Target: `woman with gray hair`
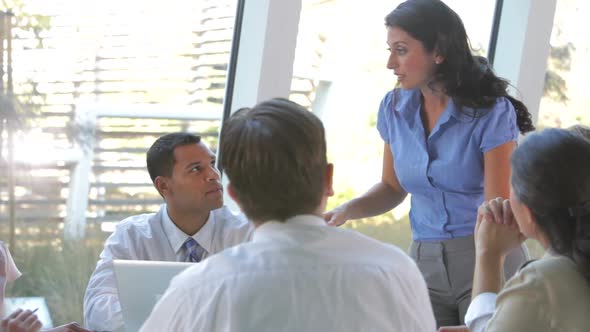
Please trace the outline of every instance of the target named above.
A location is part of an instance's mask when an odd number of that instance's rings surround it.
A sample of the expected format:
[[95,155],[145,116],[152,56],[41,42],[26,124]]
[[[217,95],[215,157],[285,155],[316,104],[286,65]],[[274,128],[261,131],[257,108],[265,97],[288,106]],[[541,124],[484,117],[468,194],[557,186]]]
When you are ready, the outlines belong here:
[[[561,129],[547,129],[541,132],[532,134],[514,151],[511,159],[512,171],[510,200],[496,199],[483,204],[480,208],[475,232],[476,252],[476,264],[473,289],[473,299],[465,319],[469,328],[463,327],[462,331],[504,331],[587,331],[590,321],[588,310],[590,306],[590,142],[577,133]],[[537,240],[546,250],[545,256],[524,266],[502,287],[501,265],[508,252],[519,245],[526,238]],[[441,331],[461,331],[459,327],[441,329]]]

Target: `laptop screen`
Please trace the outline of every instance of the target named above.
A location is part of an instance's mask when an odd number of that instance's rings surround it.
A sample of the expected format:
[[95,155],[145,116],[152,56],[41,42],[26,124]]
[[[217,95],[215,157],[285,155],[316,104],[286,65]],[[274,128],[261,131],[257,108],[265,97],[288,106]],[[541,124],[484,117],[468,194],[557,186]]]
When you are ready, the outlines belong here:
[[156,303],[164,293],[168,287],[172,278],[195,263],[177,262],[147,261],[121,260],[115,260],[113,261],[119,296],[126,331],[132,332],[138,331],[151,312]]

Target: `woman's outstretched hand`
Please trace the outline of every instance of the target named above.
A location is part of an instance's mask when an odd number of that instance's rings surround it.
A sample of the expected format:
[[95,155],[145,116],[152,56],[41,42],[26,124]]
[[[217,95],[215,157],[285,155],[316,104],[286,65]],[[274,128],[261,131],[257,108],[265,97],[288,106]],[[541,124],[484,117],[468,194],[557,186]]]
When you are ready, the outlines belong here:
[[333,226],[339,226],[345,223],[348,219],[347,215],[346,214],[346,204],[344,204],[337,207],[330,211],[324,213],[323,216],[328,225]]

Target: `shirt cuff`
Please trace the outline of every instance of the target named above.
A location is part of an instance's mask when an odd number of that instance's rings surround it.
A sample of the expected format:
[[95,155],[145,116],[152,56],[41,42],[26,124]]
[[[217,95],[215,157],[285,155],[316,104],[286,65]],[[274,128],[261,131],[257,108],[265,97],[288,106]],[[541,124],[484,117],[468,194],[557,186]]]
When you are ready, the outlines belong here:
[[482,293],[475,297],[471,302],[468,309],[465,317],[465,321],[466,325],[470,328],[471,332],[482,332],[493,315],[496,307],[496,303],[497,293],[486,292],[488,293]]

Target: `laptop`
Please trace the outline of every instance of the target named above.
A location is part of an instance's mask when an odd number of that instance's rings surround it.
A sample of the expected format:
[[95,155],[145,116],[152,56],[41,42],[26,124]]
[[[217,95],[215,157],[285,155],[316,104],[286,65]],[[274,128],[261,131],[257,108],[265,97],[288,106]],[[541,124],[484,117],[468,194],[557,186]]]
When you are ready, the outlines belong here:
[[144,322],[149,316],[155,305],[168,287],[172,278],[188,267],[192,266],[196,263],[180,262],[146,261],[131,260],[113,260],[114,269],[125,328],[126,332],[134,332],[139,330]]

